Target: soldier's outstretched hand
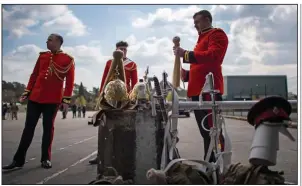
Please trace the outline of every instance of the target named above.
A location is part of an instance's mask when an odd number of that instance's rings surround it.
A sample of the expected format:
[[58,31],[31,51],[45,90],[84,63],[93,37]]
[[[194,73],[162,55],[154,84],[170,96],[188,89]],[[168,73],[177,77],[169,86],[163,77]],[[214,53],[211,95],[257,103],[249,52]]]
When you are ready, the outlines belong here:
[[29,91],[25,91],[21,96],[19,99],[20,104],[21,103],[25,101],[28,97],[29,95]]
[[23,103],[26,98],[23,96],[22,95],[19,99],[19,102],[22,103]]

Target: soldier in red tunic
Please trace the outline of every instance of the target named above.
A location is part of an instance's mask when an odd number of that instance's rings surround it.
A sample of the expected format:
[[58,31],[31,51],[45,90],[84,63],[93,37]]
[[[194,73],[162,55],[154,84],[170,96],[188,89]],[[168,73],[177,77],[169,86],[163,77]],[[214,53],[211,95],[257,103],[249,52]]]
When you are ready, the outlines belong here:
[[[137,67],[136,63],[128,58],[127,57],[127,53],[128,43],[123,41],[119,41],[121,42],[116,43],[116,50],[120,50],[123,51],[124,54],[123,59],[124,67],[125,71],[126,83],[128,93],[130,92],[138,81]],[[111,59],[107,61],[102,78],[100,89],[100,93],[101,93],[103,88],[104,88],[104,84],[111,65],[112,59]],[[89,161],[90,164],[97,164],[98,162],[97,156],[96,158]]]
[[[220,93],[216,95],[216,100],[222,100],[222,95],[224,92],[223,82],[222,67],[223,60],[227,50],[228,44],[228,37],[222,29],[212,27],[212,16],[210,12],[206,10],[202,10],[194,14],[193,18],[195,27],[198,31],[199,35],[194,51],[185,50],[180,47],[173,48],[174,54],[183,57],[183,63],[190,63],[190,70],[188,71],[182,69],[182,77],[183,81],[188,82],[188,97],[192,97],[192,101],[199,101],[199,95],[205,82],[205,78],[208,73],[212,72],[214,76],[214,88],[220,91]],[[195,110],[195,117],[199,127],[200,132],[204,140],[204,151],[206,156],[209,146],[210,142],[210,138],[209,133],[202,128],[201,123],[202,119],[211,111]],[[213,125],[212,121],[212,117],[207,117],[205,124],[205,128],[211,128]],[[209,94],[203,94],[203,100],[208,101],[212,100]],[[222,152],[224,147],[224,141],[221,134],[221,140]],[[214,157],[213,152],[209,161],[214,161]]]
[[[123,51],[124,54],[123,59],[124,66],[126,79],[127,91],[130,92],[133,88],[136,83],[137,83],[138,79],[137,70],[137,66],[135,62],[128,58],[127,57],[127,53],[128,43],[123,41],[119,41],[121,42],[116,43],[116,50],[120,50]],[[111,65],[112,59],[111,59],[107,61],[106,64],[102,78],[101,84],[100,87],[100,92],[101,94],[103,87],[104,89],[104,84],[108,73]]]
[[[54,130],[54,123],[57,112],[61,103],[65,108],[69,106],[74,85],[74,75],[75,71],[74,58],[60,50],[61,46],[63,43],[63,37],[57,34],[52,34],[48,37],[47,44],[49,51],[41,52],[31,75],[26,89],[20,99],[21,102],[28,98],[25,126],[18,149],[11,164],[2,168],[5,169],[11,169],[23,167],[25,160],[27,151],[32,141],[36,125],[41,114],[43,114],[43,128],[42,149],[41,166],[44,168],[51,168],[51,152]],[[65,88],[64,93],[62,96],[63,85],[65,79]]]

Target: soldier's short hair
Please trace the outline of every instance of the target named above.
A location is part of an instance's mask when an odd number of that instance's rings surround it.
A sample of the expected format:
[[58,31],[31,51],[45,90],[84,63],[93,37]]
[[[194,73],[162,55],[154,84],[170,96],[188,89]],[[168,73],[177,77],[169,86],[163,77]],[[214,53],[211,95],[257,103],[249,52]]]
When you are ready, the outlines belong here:
[[202,15],[203,17],[207,17],[209,20],[211,24],[212,22],[212,17],[211,13],[207,10],[202,10],[198,12],[197,12],[193,15],[193,19],[198,15]]
[[64,41],[62,36],[58,34],[54,33],[50,35],[53,35],[59,40],[61,45],[62,45]]
[[128,47],[128,43],[125,41],[120,41],[116,43],[116,48],[121,47]]

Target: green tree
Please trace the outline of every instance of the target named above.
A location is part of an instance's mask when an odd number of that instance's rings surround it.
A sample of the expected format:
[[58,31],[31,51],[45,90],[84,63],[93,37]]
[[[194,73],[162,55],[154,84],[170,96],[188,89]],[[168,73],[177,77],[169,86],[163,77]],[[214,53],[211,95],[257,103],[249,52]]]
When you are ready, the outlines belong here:
[[87,102],[85,96],[85,92],[88,92],[86,91],[88,90],[85,91],[85,87],[84,87],[82,82],[81,82],[78,90],[78,94],[76,99],[76,103],[79,105],[86,105]]
[[78,95],[80,96],[84,96],[84,91],[85,93],[84,88],[84,87],[81,81],[79,88],[79,92]]
[[93,91],[92,91],[94,99],[95,98],[97,98],[99,94],[99,88],[97,87],[93,87]]
[[26,87],[25,85],[18,82],[9,82],[2,80],[2,100],[5,102],[16,102],[20,99],[19,98],[24,91],[24,90]]

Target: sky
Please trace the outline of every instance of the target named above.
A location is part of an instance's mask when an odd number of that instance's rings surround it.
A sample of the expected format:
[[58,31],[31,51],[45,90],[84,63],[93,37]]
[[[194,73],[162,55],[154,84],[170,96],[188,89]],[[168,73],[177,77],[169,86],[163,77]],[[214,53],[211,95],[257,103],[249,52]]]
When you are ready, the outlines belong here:
[[[74,57],[76,66],[75,83],[82,83],[86,88],[99,87],[106,61],[112,58],[112,54],[115,49],[116,42],[123,40],[129,42],[128,57],[137,63],[139,76],[142,77],[147,65],[151,76],[155,75],[161,79],[162,72],[166,70],[171,81],[174,63],[173,46],[172,38],[178,35],[181,39],[181,47],[193,51],[198,36],[193,24],[192,16],[196,12],[203,9],[209,10],[213,16],[213,26],[221,28],[227,33],[229,40],[229,46],[223,64],[223,75],[287,75],[289,92],[297,93],[297,6],[293,5],[167,5],[9,5],[2,8],[3,22],[3,50],[3,81],[16,81],[26,84],[32,71],[40,51],[46,51],[46,39],[50,33],[60,33],[64,38],[63,51]],[[188,70],[190,66],[184,63],[183,67]]]

